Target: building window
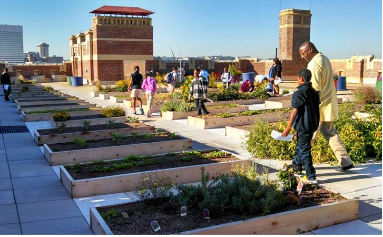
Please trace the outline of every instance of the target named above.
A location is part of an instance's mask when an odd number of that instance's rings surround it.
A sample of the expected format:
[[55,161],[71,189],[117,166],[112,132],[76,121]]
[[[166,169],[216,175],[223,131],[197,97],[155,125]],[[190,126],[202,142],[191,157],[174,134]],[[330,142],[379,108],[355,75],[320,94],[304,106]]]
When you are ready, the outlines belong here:
[[40,70],[34,70],[34,74],[35,76],[39,76],[40,74]]

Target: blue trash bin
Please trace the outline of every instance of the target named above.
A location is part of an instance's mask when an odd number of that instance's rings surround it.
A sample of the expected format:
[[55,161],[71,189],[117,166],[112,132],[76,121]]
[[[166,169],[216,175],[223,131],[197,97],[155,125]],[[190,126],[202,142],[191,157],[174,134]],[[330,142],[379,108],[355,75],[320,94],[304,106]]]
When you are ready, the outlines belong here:
[[339,76],[338,78],[337,89],[338,91],[347,90],[346,85],[346,77],[344,76]]
[[249,72],[245,73],[242,73],[243,81],[244,82],[249,79],[251,80],[249,81],[254,81],[255,76],[255,72]]
[[83,77],[71,77],[71,82],[72,86],[83,86]]

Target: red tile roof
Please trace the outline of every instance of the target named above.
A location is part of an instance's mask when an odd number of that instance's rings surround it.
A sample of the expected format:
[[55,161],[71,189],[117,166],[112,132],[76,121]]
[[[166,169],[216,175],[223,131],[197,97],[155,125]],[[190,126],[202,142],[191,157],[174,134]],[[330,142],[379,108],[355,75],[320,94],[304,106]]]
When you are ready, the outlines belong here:
[[131,7],[111,6],[103,6],[90,12],[90,13],[101,14],[108,14],[127,15],[134,15],[147,16],[152,14],[155,13],[141,8],[135,7]]

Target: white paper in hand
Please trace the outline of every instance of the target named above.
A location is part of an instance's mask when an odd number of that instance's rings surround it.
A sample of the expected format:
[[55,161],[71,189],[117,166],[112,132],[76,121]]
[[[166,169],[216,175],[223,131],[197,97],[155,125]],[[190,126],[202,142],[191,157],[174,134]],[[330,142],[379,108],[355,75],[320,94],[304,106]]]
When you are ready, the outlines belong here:
[[4,90],[8,90],[9,86],[10,85],[5,84],[7,85],[4,85]]
[[271,134],[271,137],[277,140],[284,141],[292,141],[293,137],[293,134],[289,134],[285,137],[282,136],[282,133],[281,133],[277,131],[273,130]]

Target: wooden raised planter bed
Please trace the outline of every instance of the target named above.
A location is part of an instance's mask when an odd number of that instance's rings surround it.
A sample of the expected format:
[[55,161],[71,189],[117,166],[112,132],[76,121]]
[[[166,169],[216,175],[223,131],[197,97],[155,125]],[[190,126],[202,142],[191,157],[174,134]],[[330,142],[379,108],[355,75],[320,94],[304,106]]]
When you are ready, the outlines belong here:
[[274,101],[270,101],[266,100],[264,104],[265,104],[265,108],[269,109],[282,108],[290,108],[291,106],[291,100],[286,100]]
[[[34,139],[37,145],[61,143],[64,142],[71,142],[75,138],[80,138],[86,141],[90,140],[103,139],[111,138],[111,133],[119,133],[125,136],[131,136],[131,133],[135,132],[139,135],[149,133],[154,133],[155,129],[154,126],[145,125],[141,122],[135,124],[133,123],[115,124],[115,128],[108,128],[107,124],[97,125],[91,125],[91,128],[96,126],[97,130],[93,130],[85,131],[82,127],[78,127],[77,126],[77,131],[66,131],[70,129],[68,129],[62,132],[58,131],[58,129],[49,129],[35,130],[34,135]],[[51,130],[55,134],[48,134],[44,135],[45,132],[51,132]],[[97,127],[102,127],[101,129]],[[76,130],[74,127],[73,130]]]
[[[173,234],[215,235],[291,235],[300,234],[327,227],[351,221],[358,219],[358,200],[354,199],[350,199],[332,203],[309,207],[258,217],[216,225],[212,226]],[[90,208],[90,226],[95,235],[113,235],[113,233],[101,216],[97,209],[104,206]],[[111,208],[120,206],[122,204],[106,206]],[[148,225],[150,229],[150,223]]]
[[98,97],[100,92],[90,92],[90,96],[93,97]]
[[37,101],[19,102],[17,101],[15,102],[16,106],[20,107],[27,106],[31,106],[48,105],[57,105],[69,103],[83,103],[86,101],[82,100],[69,100],[63,99],[65,100],[61,100],[43,101]]
[[[46,105],[44,101],[36,101],[35,104],[30,103],[29,105],[21,105],[21,106],[17,104],[17,106],[16,106],[18,111],[25,110],[30,108],[34,108],[39,107],[37,108],[50,107],[57,107],[59,108],[67,106],[80,105],[87,104],[89,104],[83,101],[78,101],[78,102],[70,100],[61,100],[63,101],[58,101],[62,103],[49,103],[48,100]],[[55,100],[54,102],[56,102]]]
[[187,119],[187,124],[193,126],[197,127],[201,129],[217,128],[221,127],[239,125],[243,125],[252,124],[255,120],[259,119],[265,121],[271,122],[275,122],[288,119],[290,115],[290,114],[286,113],[282,116],[276,116],[276,113],[266,113],[264,114],[260,114],[248,116],[241,116],[225,118],[203,118],[188,116]]
[[90,149],[84,149],[54,152],[49,148],[53,145],[44,144],[44,156],[48,161],[50,165],[59,165],[72,164],[78,162],[82,163],[86,162],[119,158],[124,157],[131,155],[149,155],[162,153],[175,152],[185,150],[190,150],[192,147],[192,140],[187,138],[181,138],[172,140],[157,142],[140,143],[136,144],[102,147]]
[[[123,103],[123,99],[124,100],[130,99],[130,92],[120,92],[119,94],[115,94],[109,97],[110,101],[114,102],[115,103]],[[142,93],[143,97],[145,96],[144,92],[143,94]]]
[[[43,121],[51,121],[51,119],[54,114],[55,113],[50,113],[32,114],[25,114],[23,110],[21,113],[21,117],[22,116],[24,122]],[[82,111],[70,111],[70,116],[85,116],[90,115],[99,114],[99,111],[95,110],[86,110]]]
[[62,100],[66,100],[70,98],[76,98],[72,96],[66,96],[68,95],[62,96],[57,95],[53,95],[49,97],[32,97],[18,98],[14,98],[15,101],[20,102],[38,101],[45,101]]
[[75,104],[71,105],[61,105],[43,106],[23,108],[22,111],[25,112],[30,112],[46,110],[61,110],[78,109],[82,109],[95,107],[95,105],[93,104]]
[[[218,162],[217,163],[213,162],[205,164],[195,165],[190,165],[188,166],[186,161],[184,166],[178,167],[143,171],[141,172],[130,172],[128,171],[124,174],[115,175],[84,179],[80,179],[74,180],[67,170],[64,166],[60,166],[60,177],[61,181],[73,199],[76,198],[90,196],[116,193],[123,192],[134,191],[137,184],[147,173],[154,172],[159,177],[169,177],[177,184],[183,184],[196,182],[200,181],[200,171],[203,166],[205,168],[205,172],[209,172],[211,174],[210,179],[213,179],[217,174],[230,173],[232,169],[237,166],[247,168],[251,166],[251,160],[235,156],[237,159],[232,161]],[[156,157],[153,158],[155,161]]]
[[53,127],[56,127],[61,125],[59,124],[65,123],[66,125],[66,127],[79,127],[83,126],[82,122],[86,121],[90,122],[90,125],[101,125],[108,124],[106,123],[110,120],[114,120],[115,123],[122,123],[126,122],[127,118],[125,116],[115,117],[106,117],[98,118],[80,119],[76,119],[76,117],[74,116],[72,117],[74,118],[66,121],[54,121],[52,117],[50,120],[50,122]]
[[111,96],[117,95],[123,93],[121,92],[111,92],[107,93],[103,92],[99,92],[99,93],[98,97],[103,100],[109,100]]
[[[184,119],[185,119],[189,116],[197,116],[197,111],[180,112],[170,111],[162,111],[161,114],[162,118],[169,120]],[[211,108],[207,107],[207,111],[208,110],[210,114],[222,113],[223,112],[233,113],[238,112],[246,111],[250,108],[247,106],[237,106],[235,107],[230,107],[232,108],[226,107],[228,108]]]
[[[236,127],[234,126],[225,126],[225,136],[236,139],[237,140],[242,140],[249,134],[249,130],[240,128],[241,126]],[[251,127],[251,125],[245,125],[243,126],[250,127]]]

